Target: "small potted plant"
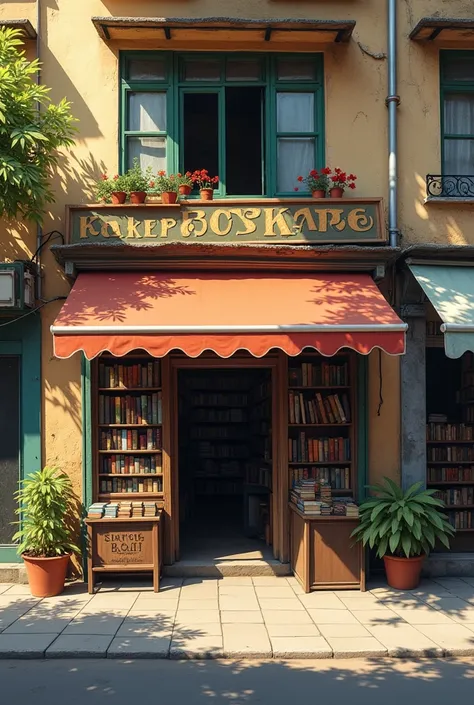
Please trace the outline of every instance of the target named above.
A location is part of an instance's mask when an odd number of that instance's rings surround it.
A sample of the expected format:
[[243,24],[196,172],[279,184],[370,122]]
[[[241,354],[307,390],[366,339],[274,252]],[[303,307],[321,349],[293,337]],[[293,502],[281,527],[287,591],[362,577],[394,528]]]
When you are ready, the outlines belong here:
[[188,171],[183,175],[178,172],[177,176],[179,186],[178,189],[180,195],[186,196],[190,195],[193,189],[193,185],[192,174]]
[[127,195],[125,187],[124,177],[117,174],[111,178],[104,172],[96,183],[95,192],[95,197],[97,201],[115,204],[115,205],[124,203]]
[[200,195],[202,200],[213,200],[214,189],[219,180],[218,176],[211,177],[206,169],[196,170],[192,175],[192,180],[194,184],[196,184],[200,191]]
[[355,182],[358,177],[353,174],[346,175],[348,174],[337,167],[336,167],[330,177],[331,184],[329,190],[329,196],[332,198],[341,198],[346,188],[353,190],[356,188]]
[[[305,183],[309,192],[311,192],[313,198],[325,198],[329,187],[329,176],[332,170],[328,167],[324,167],[319,172],[315,169],[311,170],[307,177],[298,176],[297,180],[301,183]],[[295,191],[299,190],[298,186]]]
[[383,485],[376,485],[370,488],[377,496],[371,497],[360,505],[360,524],[352,533],[353,537],[372,548],[377,547],[377,553],[384,561],[388,584],[395,589],[408,590],[416,588],[419,583],[423,561],[438,540],[449,550],[449,537],[454,535],[454,529],[440,510],[444,507],[444,502],[432,496],[437,490],[423,490],[421,481],[404,491],[393,481],[385,477]]
[[65,473],[54,467],[46,467],[42,470],[32,473],[20,483],[20,489],[14,494],[19,506],[15,513],[21,517],[20,528],[14,535],[13,540],[19,539],[18,552],[24,560],[32,595],[39,597],[48,597],[58,595],[63,591],[71,552],[79,553],[79,549],[71,540],[72,530],[69,525],[70,518],[75,512],[75,499],[70,478]]
[[138,158],[134,158],[133,165],[126,173],[123,177],[126,191],[130,196],[130,200],[132,204],[141,204],[145,202],[147,191],[151,177],[151,167],[148,167],[145,173],[141,169]]
[[172,204],[176,203],[178,195],[179,181],[178,177],[176,175],[172,174],[168,176],[164,170],[161,170],[155,179],[153,193],[161,194],[161,202],[164,204]]

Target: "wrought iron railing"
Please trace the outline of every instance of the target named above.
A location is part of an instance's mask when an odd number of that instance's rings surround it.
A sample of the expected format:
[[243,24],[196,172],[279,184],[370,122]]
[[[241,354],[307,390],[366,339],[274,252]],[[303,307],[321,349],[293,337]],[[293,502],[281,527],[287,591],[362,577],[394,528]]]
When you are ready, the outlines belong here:
[[427,197],[456,198],[474,198],[474,175],[433,175],[429,174],[426,178]]

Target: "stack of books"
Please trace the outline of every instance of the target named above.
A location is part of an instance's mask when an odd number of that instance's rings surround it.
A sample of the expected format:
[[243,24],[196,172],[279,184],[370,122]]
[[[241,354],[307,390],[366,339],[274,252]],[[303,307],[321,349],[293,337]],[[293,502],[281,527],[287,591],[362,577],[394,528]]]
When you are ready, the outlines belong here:
[[352,503],[348,503],[346,506],[346,516],[353,518],[358,518],[359,516],[359,509],[358,505],[353,502]]
[[430,413],[428,417],[428,423],[445,423],[449,420],[448,419],[447,415],[442,413]]
[[116,502],[110,502],[112,503],[108,503],[105,507],[105,510],[104,517],[109,518],[117,518],[119,508],[119,504]]
[[89,507],[88,514],[88,518],[101,519],[104,514],[105,508],[107,503],[99,502],[93,504]]
[[120,502],[119,505],[118,514],[118,518],[129,518],[131,515],[131,502]]
[[359,507],[354,501],[352,497],[341,497],[334,501],[333,507],[333,511],[334,515],[342,516],[346,516],[356,518],[359,516]]
[[142,501],[134,501],[131,503],[132,507],[132,511],[131,516],[134,518],[138,517],[142,517],[143,515],[144,506]]
[[145,500],[143,504],[144,508],[143,515],[145,517],[155,517],[157,514],[157,506],[155,502],[146,501]]

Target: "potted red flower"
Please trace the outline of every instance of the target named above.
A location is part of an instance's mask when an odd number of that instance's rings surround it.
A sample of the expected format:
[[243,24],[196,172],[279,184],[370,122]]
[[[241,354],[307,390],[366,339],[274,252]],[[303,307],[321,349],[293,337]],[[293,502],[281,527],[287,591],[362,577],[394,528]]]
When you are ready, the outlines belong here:
[[187,171],[184,175],[180,173],[177,174],[178,184],[178,191],[180,195],[186,196],[190,195],[193,189],[193,183],[192,176],[191,172]]
[[196,170],[192,175],[192,179],[193,183],[197,185],[200,191],[201,199],[204,200],[212,200],[213,198],[214,189],[219,180],[218,176],[211,177],[206,169]]
[[178,195],[179,181],[178,177],[176,175],[172,174],[168,176],[164,170],[160,170],[154,183],[154,187],[151,191],[152,194],[161,194],[161,202],[164,204],[172,204],[176,203]]
[[103,173],[98,181],[97,181],[95,189],[95,197],[98,202],[111,203],[115,205],[124,203],[127,195],[124,182],[124,177],[117,174],[113,178],[108,177],[107,173]]
[[[307,190],[311,192],[313,198],[325,198],[329,185],[329,176],[332,170],[328,167],[324,167],[319,171],[315,169],[311,170],[307,177],[299,176],[297,177],[298,182],[306,184]],[[295,191],[300,190],[296,186]]]
[[330,177],[331,185],[329,189],[329,196],[332,198],[341,198],[346,188],[353,190],[356,188],[355,182],[358,177],[353,174],[346,175],[348,174],[336,166],[333,173]]

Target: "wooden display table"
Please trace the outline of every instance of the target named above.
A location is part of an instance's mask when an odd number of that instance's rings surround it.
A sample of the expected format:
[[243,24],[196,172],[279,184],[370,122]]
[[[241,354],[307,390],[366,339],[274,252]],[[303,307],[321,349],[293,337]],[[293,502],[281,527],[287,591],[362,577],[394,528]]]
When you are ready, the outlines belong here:
[[290,532],[291,568],[305,591],[328,589],[359,589],[365,592],[365,569],[364,552],[360,543],[354,544],[354,540],[350,535],[359,523],[359,519],[343,516],[308,516],[300,512],[293,503],[290,503]]
[[162,509],[156,517],[85,519],[88,538],[88,593],[94,593],[95,577],[97,573],[118,572],[153,572],[153,587],[155,592],[159,592],[159,580],[162,563]]

